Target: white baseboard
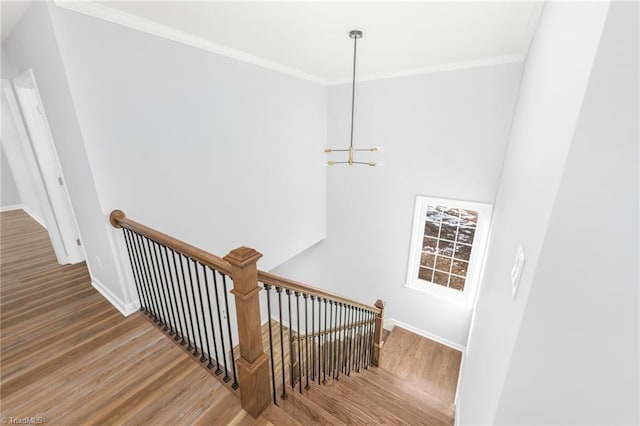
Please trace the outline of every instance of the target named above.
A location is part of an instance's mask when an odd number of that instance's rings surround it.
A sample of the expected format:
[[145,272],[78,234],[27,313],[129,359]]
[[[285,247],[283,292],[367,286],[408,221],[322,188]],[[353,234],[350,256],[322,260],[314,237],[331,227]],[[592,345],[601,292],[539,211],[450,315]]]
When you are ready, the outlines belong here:
[[22,204],[21,208],[30,216],[44,228],[47,229],[46,223],[45,223],[44,219],[37,215],[30,209]]
[[18,210],[22,210],[24,206],[20,205],[7,205],[9,206],[4,206],[0,207],[0,212],[5,212]]
[[44,228],[47,229],[45,221],[41,217],[37,215],[30,209],[22,204],[17,205],[13,205],[5,206],[0,207],[0,212],[5,212],[18,210],[22,210],[25,212],[37,222]]
[[101,282],[96,279],[92,277],[92,286],[115,307],[124,316],[128,316],[138,311],[140,307],[139,301],[135,301],[127,304],[124,303],[116,296],[105,286]]
[[398,326],[421,336],[437,342],[454,349],[464,352],[465,346],[459,344],[426,331],[407,324],[392,318],[384,318],[383,329],[391,330],[394,326]]

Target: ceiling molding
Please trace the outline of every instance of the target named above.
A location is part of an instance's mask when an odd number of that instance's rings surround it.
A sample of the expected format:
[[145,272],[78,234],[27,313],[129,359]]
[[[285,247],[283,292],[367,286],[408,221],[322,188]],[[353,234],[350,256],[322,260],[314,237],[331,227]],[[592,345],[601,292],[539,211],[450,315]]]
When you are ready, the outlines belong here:
[[324,79],[284,65],[235,49],[219,45],[210,41],[161,24],[156,23],[91,1],[74,1],[54,0],[55,5],[65,9],[91,16],[106,21],[160,37],[227,57],[289,75],[321,85],[328,85],[328,81]]
[[[507,55],[491,57],[487,57],[474,60],[435,65],[433,66],[395,72],[366,74],[361,76],[357,76],[357,82],[396,78],[458,70],[477,68],[491,66],[518,63],[524,62],[524,57],[520,54],[513,54]],[[351,83],[351,79],[330,80],[329,85],[337,85]]]
[[[147,33],[189,46],[289,75],[317,84],[328,86],[350,83],[352,79],[345,79],[329,80],[240,50],[224,46],[194,35],[108,7],[92,1],[80,1],[52,0],[56,6],[129,28]],[[457,70],[508,64],[524,62],[528,48],[535,33],[537,23],[543,7],[544,1],[536,5],[528,26],[524,54],[516,54],[481,58],[469,61],[456,62],[394,72],[372,73],[358,76],[358,81],[368,81],[411,76]]]

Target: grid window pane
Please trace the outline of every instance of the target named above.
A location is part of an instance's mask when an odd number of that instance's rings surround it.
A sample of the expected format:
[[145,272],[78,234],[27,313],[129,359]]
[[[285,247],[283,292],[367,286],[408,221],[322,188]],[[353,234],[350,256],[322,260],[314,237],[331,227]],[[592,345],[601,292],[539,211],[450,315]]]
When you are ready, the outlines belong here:
[[436,270],[444,272],[449,273],[451,267],[452,259],[447,257],[438,256],[436,260]]
[[420,266],[425,267],[432,268],[434,265],[436,256],[434,254],[426,252],[422,252],[421,257],[421,261]]
[[437,248],[438,240],[434,238],[425,237],[423,240],[423,251],[427,252],[436,253]]
[[458,259],[467,261],[470,259],[471,251],[471,245],[469,245],[457,243],[455,247],[454,253],[454,257]]
[[433,283],[441,285],[445,286],[448,286],[449,274],[447,273],[435,271]]
[[465,278],[455,276],[451,276],[450,287],[451,288],[462,291],[464,289],[465,279]]
[[433,273],[433,269],[420,267],[419,269],[418,278],[423,280],[430,281],[432,280]]
[[467,272],[478,219],[478,212],[467,209],[450,208],[445,205],[427,206],[426,212],[423,245],[420,262],[419,278],[437,284],[449,287],[460,291],[464,290]]

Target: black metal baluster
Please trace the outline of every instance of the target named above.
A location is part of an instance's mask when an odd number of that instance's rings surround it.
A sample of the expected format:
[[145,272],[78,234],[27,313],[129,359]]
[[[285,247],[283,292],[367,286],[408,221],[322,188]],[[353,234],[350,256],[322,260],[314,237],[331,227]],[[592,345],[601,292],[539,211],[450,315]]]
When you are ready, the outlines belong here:
[[299,388],[299,392],[302,393],[302,374],[301,353],[302,348],[301,345],[300,334],[301,330],[300,325],[300,312],[299,299],[300,293],[295,291],[296,302],[297,332],[297,345],[298,367],[298,374]]
[[[182,333],[180,344],[183,346],[189,343],[189,328],[188,330],[189,323],[187,320],[187,313],[188,311],[185,302],[186,294],[184,294],[182,290],[185,285],[184,282],[184,273],[182,273],[182,282],[178,273],[176,258],[176,252],[170,248],[172,256],[178,289],[178,295],[180,299],[180,303],[182,307],[182,319],[184,326]],[[187,340],[184,339],[186,333]]]
[[164,314],[163,310],[162,301],[159,294],[157,286],[157,275],[154,279],[155,271],[153,266],[153,262],[150,253],[149,244],[149,240],[146,238],[142,238],[142,247],[144,252],[144,256],[147,261],[147,268],[149,273],[151,288],[154,294],[156,301],[158,309],[158,317],[156,322],[161,326],[164,326]]
[[[167,322],[169,323],[169,336],[173,336],[175,333],[175,318],[173,310],[172,300],[168,288],[168,282],[166,278],[166,266],[162,257],[162,252],[159,243],[155,242],[154,245],[154,251],[159,258],[159,260],[156,259],[157,262],[161,272],[163,287],[163,293],[165,293],[167,302],[168,312]],[[163,268],[160,268],[161,264]]]
[[147,288],[147,290],[151,297],[153,314],[152,317],[153,321],[157,323],[160,319],[160,315],[157,302],[154,291],[148,264],[148,259],[144,251],[143,237],[136,233],[135,235],[137,240],[137,248],[140,261],[143,267],[144,274],[146,278],[145,280]]
[[[205,312],[201,289],[201,283],[198,277],[199,275],[197,269],[197,262],[195,262],[195,268],[196,276],[198,280],[198,290],[200,298],[201,311],[202,315],[203,322],[204,336],[204,340],[206,344],[206,348],[209,362],[207,366],[212,365],[211,360],[211,355],[207,325]],[[204,279],[204,283],[208,293],[208,283],[206,275],[206,266],[201,263],[202,268],[202,272]],[[201,346],[202,351],[202,355],[199,362],[203,362],[207,360],[207,356],[205,356],[205,346]],[[212,322],[211,327],[212,332],[214,332],[214,327]]]
[[223,362],[225,370],[224,369],[225,374],[223,378],[223,382],[227,382],[231,379],[228,373],[228,369],[226,357],[226,350],[225,341],[223,333],[222,318],[220,310],[220,305],[218,293],[219,293],[216,274],[215,271],[213,275],[214,281],[214,292],[216,301],[218,321],[219,321],[219,327],[221,338],[222,353],[223,357]]
[[371,351],[372,347],[372,335],[371,324],[372,326],[371,319],[371,313],[367,311],[367,332],[368,336],[367,343],[367,349],[365,363],[365,369],[367,369],[370,364]]
[[[197,267],[198,263],[194,259],[194,271],[196,279],[196,286],[198,290],[198,295],[200,303],[200,307],[201,315],[203,321],[202,326],[202,332],[199,327],[200,335],[200,345],[201,353],[200,362],[206,362],[207,358],[204,353],[205,349],[203,342],[203,338],[208,343],[208,337],[206,327],[206,322],[205,318],[203,301],[202,297],[201,286],[198,269]],[[196,308],[196,319],[199,325],[200,323],[200,316],[198,316],[197,307]]]
[[343,365],[342,358],[343,351],[342,350],[343,340],[342,336],[343,332],[343,304],[338,302],[338,324],[339,324],[337,336],[338,336],[337,368],[336,369],[336,379],[338,379]]
[[173,273],[169,260],[168,249],[166,246],[162,245],[163,250],[164,254],[164,261],[168,271],[169,282],[171,283],[169,287],[171,296],[173,302],[173,306],[175,310],[176,321],[175,326],[175,335],[174,340],[180,340],[183,333],[183,326],[181,323],[181,319],[179,305],[179,301],[176,295],[175,288],[176,284],[176,280],[174,280]]
[[264,283],[264,288],[266,292],[268,319],[269,340],[270,358],[271,374],[273,403],[277,405],[276,398],[275,370],[273,350],[273,346],[272,325],[271,312],[270,295],[271,285]]
[[285,294],[286,292],[288,302],[288,306],[289,334],[289,344],[290,378],[290,383],[292,388],[295,388],[294,377],[294,371],[293,369],[294,365],[293,342],[293,336],[292,327],[293,323],[292,319],[291,300],[291,292],[289,289],[285,289]]
[[308,390],[310,388],[309,383],[309,374],[310,376],[309,367],[309,346],[308,323],[308,299],[309,295],[305,293],[303,295],[304,300],[305,324],[305,355],[306,377],[306,383],[305,390]]
[[[206,272],[205,275],[205,283],[206,295],[208,303],[209,311],[209,318],[211,326],[212,334],[212,339],[216,363],[216,367],[215,374],[219,376],[222,372],[220,367],[216,336],[214,323],[213,312],[211,305],[212,305],[209,287],[209,283]],[[214,365],[213,365],[211,357],[211,353],[209,353],[209,362],[206,368],[212,369]],[[215,270],[211,269],[213,277],[215,277]],[[223,338],[222,334],[220,338]],[[216,291],[215,288],[214,286],[214,291]]]
[[318,309],[318,335],[317,362],[318,369],[317,372],[318,384],[322,383],[321,382],[321,372],[322,350],[322,335],[321,331],[322,325],[322,304],[321,306],[322,299],[319,297],[317,297]]
[[329,374],[330,378],[333,377],[334,365],[335,364],[334,359],[335,342],[334,337],[334,333],[335,317],[334,310],[333,305],[334,307],[335,302],[330,300],[329,313],[329,370]]
[[194,349],[192,353],[193,356],[197,356],[200,355],[197,344],[196,333],[202,347],[202,333],[200,328],[196,298],[193,280],[193,276],[192,272],[191,263],[193,260],[189,257],[187,257],[187,268],[193,303],[193,307],[194,313],[192,319],[195,319],[195,323],[197,326],[197,330],[194,326],[194,338],[193,336],[194,344]]
[[375,315],[374,313],[370,313],[369,318],[369,336],[370,334],[369,350],[368,365],[372,365],[372,360],[374,344],[375,334]]
[[351,306],[349,306],[348,314],[349,314],[348,344],[347,365],[347,371],[346,373],[349,377],[352,369],[352,362],[353,356],[352,358],[353,346],[353,330],[354,324],[353,326],[354,308]]
[[139,265],[134,261],[130,247],[128,232],[127,228],[122,228],[123,232],[123,236],[125,241],[130,262],[131,265],[137,292],[140,303],[140,311],[147,311],[145,305],[148,305],[146,299],[141,290],[141,286],[139,278],[138,269]]
[[[189,296],[188,286],[186,280],[186,276],[184,272],[184,267],[183,258],[186,256],[179,252],[179,256],[181,268],[181,274],[183,279],[184,287],[184,291],[188,313],[189,322],[191,327],[190,328],[191,341],[192,339],[193,343],[192,347],[191,342],[188,338],[187,343],[187,350],[190,351],[193,349],[196,344],[195,328],[193,324],[193,317],[191,309],[191,304]],[[188,263],[188,257],[187,260],[187,266],[189,266]],[[195,303],[193,304],[194,308],[195,308]]]
[[360,308],[356,308],[356,334],[357,338],[356,343],[355,360],[355,368],[356,372],[360,372],[360,362],[359,364],[360,358],[361,337],[360,330],[361,332],[360,323],[360,316],[361,312]]
[[282,390],[283,392],[281,396],[282,399],[287,399],[286,387],[285,370],[285,365],[284,342],[283,331],[282,308],[282,288],[276,286],[275,288],[278,295],[279,324],[280,334],[280,341],[281,359],[282,381]]
[[227,326],[230,344],[231,350],[231,362],[234,381],[231,388],[236,389],[240,386],[237,380],[236,369],[236,365],[235,361],[233,339],[231,331],[230,317],[228,305],[228,296],[226,280],[226,275],[221,273],[223,281],[224,299],[226,312]]
[[363,367],[363,362],[365,347],[366,336],[365,335],[365,328],[364,324],[365,319],[364,310],[360,308],[360,315],[361,319],[360,324],[360,348],[359,365],[361,370]]
[[162,312],[162,316],[160,324],[163,326],[163,331],[169,330],[168,324],[169,322],[168,318],[169,318],[164,291],[161,280],[157,258],[155,251],[155,241],[147,239],[147,244],[150,255],[150,263],[154,273],[155,279],[155,286],[158,296],[160,303],[160,307]]
[[139,268],[139,277],[141,281],[143,292],[146,296],[147,303],[147,311],[146,313],[148,317],[154,317],[155,307],[149,289],[149,282],[145,270],[145,266],[139,253],[140,249],[139,244],[138,235],[132,231],[128,230],[134,258],[135,258]]
[[312,353],[311,351],[312,361],[311,369],[312,375],[312,380],[315,380],[315,365],[316,367],[315,359],[316,355],[315,352],[316,348],[315,339],[315,299],[316,299],[314,295],[310,295],[311,305],[312,313],[311,311],[312,329],[311,327],[312,333]]
[[328,318],[327,314],[328,312],[327,303],[327,299],[325,298],[323,299],[324,305],[324,317],[325,327],[323,333],[324,340],[323,353],[323,383],[326,383],[327,355],[327,338],[328,322]]

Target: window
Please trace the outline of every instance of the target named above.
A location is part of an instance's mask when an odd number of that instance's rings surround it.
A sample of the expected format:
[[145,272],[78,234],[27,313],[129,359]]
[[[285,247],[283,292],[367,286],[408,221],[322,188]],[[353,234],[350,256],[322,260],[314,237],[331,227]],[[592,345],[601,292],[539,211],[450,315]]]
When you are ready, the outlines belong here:
[[484,254],[487,241],[492,207],[490,204],[417,196],[410,255],[406,286],[434,293],[472,304],[482,267]]

